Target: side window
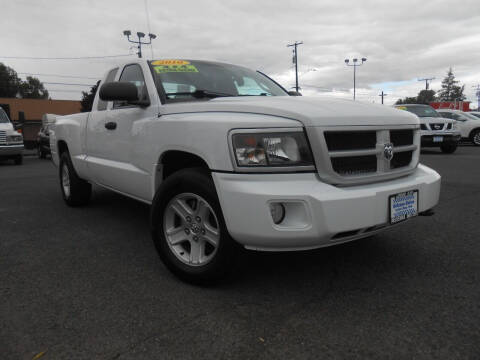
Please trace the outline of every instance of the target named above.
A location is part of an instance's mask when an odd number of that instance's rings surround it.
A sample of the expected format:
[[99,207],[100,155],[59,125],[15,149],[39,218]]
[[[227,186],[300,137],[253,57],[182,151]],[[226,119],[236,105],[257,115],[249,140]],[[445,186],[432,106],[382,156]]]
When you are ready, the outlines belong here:
[[[106,83],[112,82],[115,78],[118,68],[115,68],[110,71],[107,76],[105,82]],[[108,102],[100,99],[98,99],[98,103],[97,108],[98,111],[103,111],[107,109],[107,106]],[[101,86],[101,82],[99,85],[99,87]],[[99,89],[99,88],[97,89],[98,91]]]
[[453,119],[452,114],[453,113],[441,112],[440,111],[440,115],[445,118]]
[[466,121],[464,120],[466,119],[461,116],[457,114],[453,113],[452,116],[453,116],[452,118],[458,121]]
[[[139,99],[142,100],[148,100],[148,95],[147,91],[144,77],[141,68],[138,64],[126,65],[118,81],[125,82],[130,82],[136,85],[138,91]],[[114,108],[116,108],[128,105],[122,101],[115,101],[114,104]]]

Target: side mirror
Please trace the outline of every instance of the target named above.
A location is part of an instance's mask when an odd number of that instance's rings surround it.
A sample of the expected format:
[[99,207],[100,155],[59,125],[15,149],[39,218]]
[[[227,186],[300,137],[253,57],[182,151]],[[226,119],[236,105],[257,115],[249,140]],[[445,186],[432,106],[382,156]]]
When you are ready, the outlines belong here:
[[101,100],[106,101],[124,101],[130,104],[134,105],[145,106],[149,106],[150,102],[147,100],[139,100],[138,90],[135,84],[128,82],[111,82],[103,84],[100,88],[99,96]]
[[295,91],[288,91],[288,94],[291,96],[301,96],[303,95],[299,92]]

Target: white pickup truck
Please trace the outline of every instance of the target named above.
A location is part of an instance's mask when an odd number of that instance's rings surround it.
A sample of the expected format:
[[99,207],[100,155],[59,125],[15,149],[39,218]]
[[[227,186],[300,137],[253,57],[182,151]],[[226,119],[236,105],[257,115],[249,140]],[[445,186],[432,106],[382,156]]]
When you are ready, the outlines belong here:
[[58,165],[61,191],[68,206],[88,203],[93,183],[151,205],[151,226],[153,239],[160,256],[168,268],[183,279],[198,282],[214,280],[228,272],[238,244],[253,250],[282,251],[313,249],[366,237],[419,214],[431,214],[439,199],[440,177],[434,170],[419,164],[420,140],[419,120],[415,115],[387,107],[350,101],[293,96],[266,75],[238,66],[217,62],[182,60],[137,60],[112,69],[107,73],[95,98],[92,112],[59,117],[51,128],[50,141],[53,161]]

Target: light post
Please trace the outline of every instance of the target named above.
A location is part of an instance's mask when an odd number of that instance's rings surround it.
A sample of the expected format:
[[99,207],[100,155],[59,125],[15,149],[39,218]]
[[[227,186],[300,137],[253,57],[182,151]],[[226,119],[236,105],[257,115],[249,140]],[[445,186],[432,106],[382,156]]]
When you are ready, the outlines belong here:
[[358,63],[358,59],[356,58],[354,58],[351,65],[349,62],[351,61],[349,59],[345,59],[345,64],[348,66],[353,66],[354,74],[353,81],[354,79],[354,93],[353,98],[355,101],[356,95],[356,67],[363,65],[363,63],[367,61],[367,59],[362,57],[361,62],[362,63]]
[[143,58],[142,57],[141,45],[147,45],[151,44],[152,40],[156,38],[156,35],[151,33],[148,34],[149,40],[149,42],[142,42],[141,39],[145,37],[145,34],[141,32],[137,32],[138,41],[135,41],[130,39],[131,32],[130,30],[126,30],[122,33],[127,37],[127,39],[129,42],[137,44],[138,49],[138,53],[137,54],[139,58]]

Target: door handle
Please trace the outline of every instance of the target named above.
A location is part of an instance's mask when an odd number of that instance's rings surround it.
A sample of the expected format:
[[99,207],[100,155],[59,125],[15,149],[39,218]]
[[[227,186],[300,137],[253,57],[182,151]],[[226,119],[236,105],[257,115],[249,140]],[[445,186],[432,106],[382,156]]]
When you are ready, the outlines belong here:
[[105,124],[105,128],[109,130],[115,130],[117,126],[117,123],[115,122],[108,122]]

